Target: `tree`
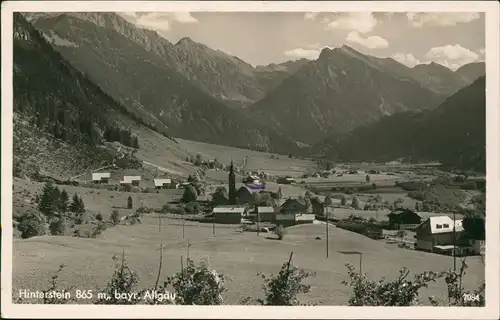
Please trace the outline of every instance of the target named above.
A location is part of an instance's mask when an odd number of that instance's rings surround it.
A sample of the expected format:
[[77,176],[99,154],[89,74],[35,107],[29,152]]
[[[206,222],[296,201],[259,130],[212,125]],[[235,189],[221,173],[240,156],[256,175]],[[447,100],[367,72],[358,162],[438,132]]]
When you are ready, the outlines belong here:
[[18,226],[18,229],[21,233],[21,237],[24,239],[36,236],[45,235],[45,229],[46,219],[44,215],[37,213],[30,213],[23,216]]
[[277,195],[277,199],[280,200],[283,198],[283,195],[281,187],[278,189]]
[[72,199],[72,202],[70,206],[70,211],[76,213],[84,213],[85,211],[85,206],[83,200],[79,197],[77,193],[75,193]]
[[282,240],[283,239],[285,234],[285,230],[283,226],[284,225],[278,224],[276,227],[275,232],[278,237],[279,240]]
[[304,197],[307,198],[311,198],[313,194],[310,190],[307,190],[305,193]]
[[96,220],[100,222],[101,221],[103,221],[103,217],[101,213],[97,213],[96,218]]
[[485,217],[481,215],[477,214],[467,214],[463,219],[462,224],[465,231],[465,235],[468,239],[481,240],[485,240]]
[[357,197],[353,197],[351,205],[352,208],[359,210],[361,208],[360,205],[359,199]]
[[341,205],[344,206],[346,205],[347,201],[346,197],[344,196],[342,196],[341,199]]
[[365,178],[366,183],[370,183],[370,176],[367,174]]
[[56,207],[55,207],[57,203],[56,202],[55,196],[59,195],[55,192],[56,188],[51,181],[47,181],[49,182],[46,182],[42,190],[42,194],[38,205],[38,210],[48,217],[52,216],[55,211]]
[[181,201],[185,203],[190,203],[188,202],[196,201],[198,196],[196,189],[191,185],[188,185],[184,190],[184,192]]
[[332,206],[333,204],[332,198],[329,196],[327,196],[324,201],[324,204],[327,206]]
[[197,154],[194,162],[194,165],[199,166],[201,166],[202,162],[202,158],[200,154]]
[[69,198],[68,194],[65,189],[63,189],[60,195],[59,200],[59,212],[62,213],[66,213],[68,209],[69,203]]
[[130,195],[127,199],[127,207],[128,209],[132,209],[133,207],[133,202],[131,197]]
[[120,222],[120,215],[118,210],[113,210],[111,214],[110,218],[113,224],[116,225]]
[[212,203],[215,205],[226,205],[228,202],[229,197],[226,188],[222,186],[218,186],[215,191],[212,195]]

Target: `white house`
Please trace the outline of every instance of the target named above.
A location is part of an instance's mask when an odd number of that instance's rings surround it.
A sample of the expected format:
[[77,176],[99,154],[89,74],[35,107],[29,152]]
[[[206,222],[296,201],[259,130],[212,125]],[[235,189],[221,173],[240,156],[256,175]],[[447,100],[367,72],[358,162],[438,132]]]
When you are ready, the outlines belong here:
[[121,183],[119,184],[125,184],[138,185],[141,180],[141,176],[124,176],[123,180],[119,182]]
[[108,172],[104,173],[105,172],[101,173],[92,173],[92,181],[96,183],[108,183],[110,178],[110,175],[112,175]]
[[156,189],[170,188],[174,188],[175,186],[176,185],[172,183],[172,180],[167,178],[168,179],[154,179],[154,184]]
[[416,233],[416,249],[432,252],[441,252],[453,250],[454,238],[454,234],[465,231],[462,225],[462,220],[454,220],[447,216],[437,216],[435,217],[431,217],[426,220],[419,226],[415,229]]

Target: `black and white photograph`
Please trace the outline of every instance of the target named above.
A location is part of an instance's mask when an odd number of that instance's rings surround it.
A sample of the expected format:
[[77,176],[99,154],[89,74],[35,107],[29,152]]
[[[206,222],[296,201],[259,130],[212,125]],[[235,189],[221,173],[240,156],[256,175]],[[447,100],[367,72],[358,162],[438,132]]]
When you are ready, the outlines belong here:
[[[420,2],[408,3],[284,1],[212,2],[84,2],[5,2],[2,9],[2,315],[60,316],[57,305],[72,305],[66,316],[101,317],[100,304],[117,308],[104,310],[115,317],[133,317],[292,318],[378,317],[387,318],[499,318],[499,220],[500,157],[498,89],[498,2]],[[376,310],[351,307],[388,307]],[[203,309],[199,306],[227,307]]]

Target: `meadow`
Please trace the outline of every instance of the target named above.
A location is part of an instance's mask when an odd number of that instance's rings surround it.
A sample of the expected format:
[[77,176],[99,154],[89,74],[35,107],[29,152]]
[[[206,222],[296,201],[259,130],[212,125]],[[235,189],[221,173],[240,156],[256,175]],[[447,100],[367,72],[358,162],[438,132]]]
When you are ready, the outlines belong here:
[[[241,233],[236,231],[237,226],[216,226],[216,236],[212,236],[212,225],[191,223],[186,223],[184,240],[179,221],[163,219],[160,232],[156,218],[144,217],[142,224],[131,226],[118,226],[108,229],[98,239],[84,239],[60,236],[45,236],[13,241],[13,298],[20,289],[41,290],[47,288],[50,276],[63,263],[67,265],[60,276],[59,282],[62,288],[72,285],[77,289],[86,290],[102,288],[113,273],[112,256],[124,252],[130,267],[140,276],[139,287],[150,287],[155,281],[158,269],[160,243],[163,244],[163,265],[161,279],[170,276],[181,268],[181,260],[188,256],[196,261],[207,260],[211,266],[228,277],[227,304],[239,304],[246,296],[260,297],[262,283],[255,273],[260,272],[267,274],[276,273],[293,251],[293,263],[300,268],[316,272],[316,276],[305,280],[311,287],[311,292],[301,297],[304,302],[314,302],[320,305],[346,305],[350,294],[350,289],[341,284],[341,280],[348,280],[346,263],[359,267],[359,255],[342,255],[337,251],[352,250],[363,252],[362,268],[371,280],[385,277],[392,279],[398,276],[398,270],[404,266],[408,266],[413,274],[428,270],[443,271],[452,268],[453,264],[451,257],[398,248],[383,241],[375,241],[361,235],[333,227],[329,230],[329,257],[326,259],[325,226],[313,224],[287,228],[287,234],[282,241],[266,239],[265,233]],[[484,279],[484,267],[479,257],[470,257],[466,259],[469,267],[464,280],[465,289],[477,288]],[[429,295],[445,299],[446,285],[443,279],[422,291],[421,301],[425,304]],[[317,235],[323,238],[316,240]]]

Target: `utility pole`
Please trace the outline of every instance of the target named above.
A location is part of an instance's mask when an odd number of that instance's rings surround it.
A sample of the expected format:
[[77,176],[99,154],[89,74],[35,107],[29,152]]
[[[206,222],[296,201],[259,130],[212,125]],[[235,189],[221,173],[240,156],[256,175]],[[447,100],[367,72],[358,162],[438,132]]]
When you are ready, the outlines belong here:
[[182,221],[183,221],[182,224],[182,237],[184,240],[185,234],[185,218],[183,214]]
[[213,215],[212,220],[213,218],[213,223],[212,226],[213,224],[212,232],[214,237],[215,235],[215,217],[216,213],[214,211]]
[[360,262],[359,267],[360,271],[360,275],[362,275],[362,261],[363,253],[360,252],[359,255],[360,253]]
[[326,228],[326,257],[328,260],[329,254],[329,228],[328,215],[329,215],[327,212],[326,217],[326,224],[325,222]]
[[453,266],[455,272],[456,270],[456,233],[456,214],[454,210],[453,215]]
[[187,249],[187,259],[189,259],[189,251],[191,244],[190,245],[190,240],[188,240]]
[[257,206],[257,234],[259,237],[260,233],[260,214]]

